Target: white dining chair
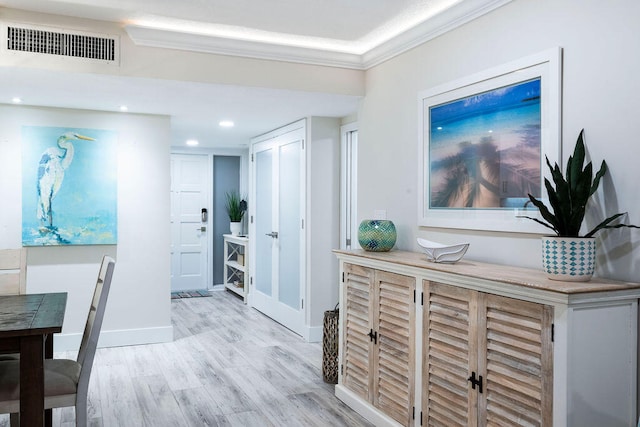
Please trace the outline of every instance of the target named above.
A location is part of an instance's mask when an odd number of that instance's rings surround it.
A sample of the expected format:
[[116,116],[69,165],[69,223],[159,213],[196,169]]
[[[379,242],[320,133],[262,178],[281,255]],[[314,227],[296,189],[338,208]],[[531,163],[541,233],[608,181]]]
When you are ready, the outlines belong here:
[[27,248],[21,248],[19,249],[0,249],[0,295],[13,295],[26,293],[26,270]]
[[[111,257],[104,256],[101,265],[78,355],[77,360],[61,359],[46,359],[44,367],[45,387],[45,409],[75,406],[76,426],[83,427],[87,425],[87,398],[89,381],[112,278],[115,262]],[[11,413],[11,426],[14,427],[19,420],[18,414],[20,409],[20,393],[19,360],[0,361],[0,413]]]

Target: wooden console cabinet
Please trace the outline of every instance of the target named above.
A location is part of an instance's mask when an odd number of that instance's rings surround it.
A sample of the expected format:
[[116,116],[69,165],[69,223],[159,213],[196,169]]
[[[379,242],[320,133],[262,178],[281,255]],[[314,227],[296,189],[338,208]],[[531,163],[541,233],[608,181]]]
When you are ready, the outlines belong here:
[[335,251],[340,263],[341,294],[340,341],[340,369],[336,396],[378,426],[475,426],[498,425],[547,426],[635,426],[637,421],[638,307],[640,285],[595,278],[587,283],[549,281],[540,271],[463,260],[455,264],[434,264],[419,253],[399,251],[376,253],[359,251]]

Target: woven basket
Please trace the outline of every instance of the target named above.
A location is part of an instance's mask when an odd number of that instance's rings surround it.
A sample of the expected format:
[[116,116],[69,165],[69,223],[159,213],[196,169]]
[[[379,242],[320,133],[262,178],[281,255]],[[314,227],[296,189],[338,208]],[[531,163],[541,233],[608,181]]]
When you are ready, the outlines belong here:
[[335,310],[329,310],[324,312],[323,334],[323,354],[322,365],[323,379],[326,383],[337,384],[338,380],[338,330],[339,310],[336,305]]

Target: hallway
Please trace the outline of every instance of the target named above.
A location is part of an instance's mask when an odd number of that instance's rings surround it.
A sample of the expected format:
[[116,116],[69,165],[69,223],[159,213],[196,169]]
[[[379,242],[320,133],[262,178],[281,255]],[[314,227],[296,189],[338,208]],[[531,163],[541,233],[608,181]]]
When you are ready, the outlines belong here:
[[[89,390],[89,425],[106,427],[165,426],[293,426],[366,426],[370,424],[335,398],[332,386],[323,382],[321,368],[322,348],[320,343],[306,343],[299,337],[280,325],[242,303],[239,299],[225,291],[216,291],[211,297],[176,299],[171,302],[175,339],[172,343],[98,349]],[[53,426],[70,427],[74,425],[74,408],[54,409]],[[8,427],[8,415],[1,415],[0,427]],[[74,354],[58,353],[55,357],[75,357]]]

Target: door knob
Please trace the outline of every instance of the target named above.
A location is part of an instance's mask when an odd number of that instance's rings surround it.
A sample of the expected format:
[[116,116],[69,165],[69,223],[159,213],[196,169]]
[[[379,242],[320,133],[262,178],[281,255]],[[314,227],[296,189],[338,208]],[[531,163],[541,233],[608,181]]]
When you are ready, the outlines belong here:
[[195,229],[199,231],[201,232],[205,232],[206,230],[206,226],[202,226]]
[[270,232],[272,233],[267,233],[264,235],[269,236],[273,238],[278,238],[278,232]]

